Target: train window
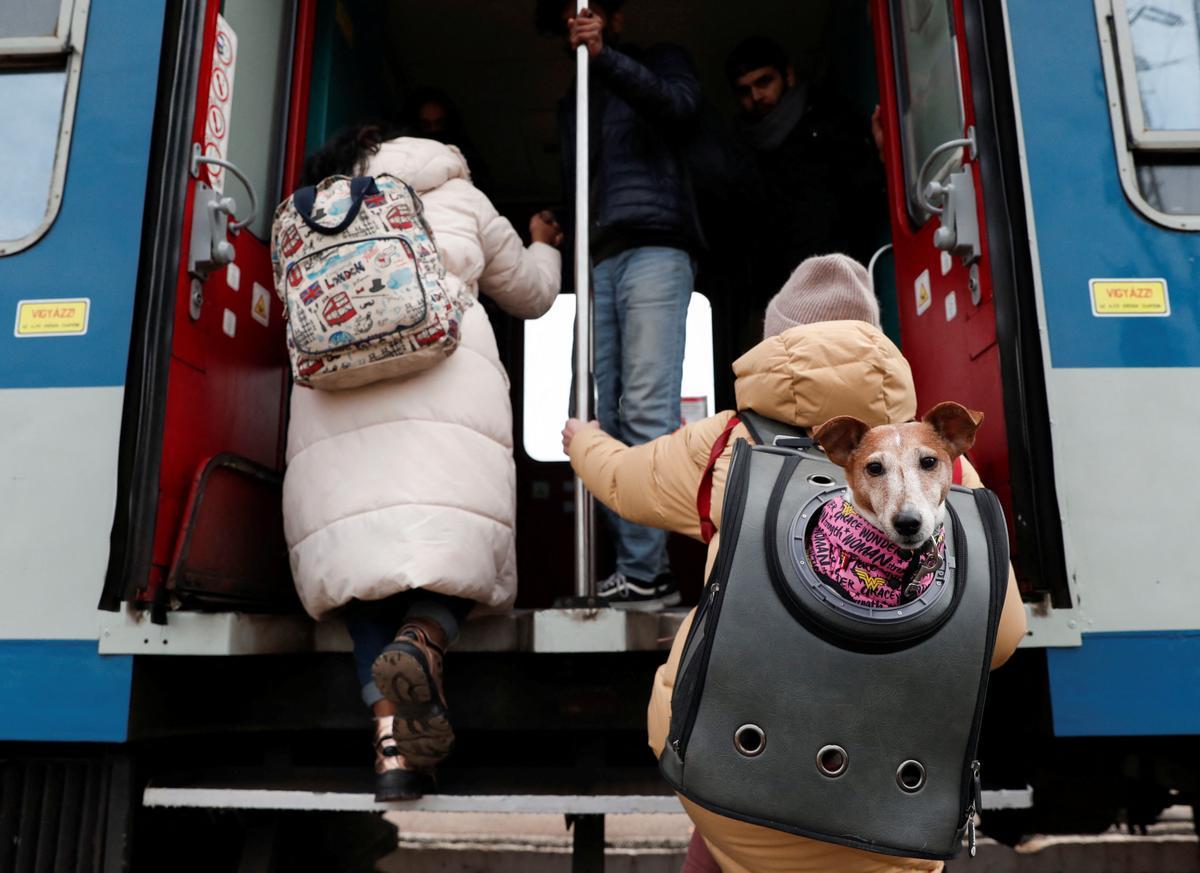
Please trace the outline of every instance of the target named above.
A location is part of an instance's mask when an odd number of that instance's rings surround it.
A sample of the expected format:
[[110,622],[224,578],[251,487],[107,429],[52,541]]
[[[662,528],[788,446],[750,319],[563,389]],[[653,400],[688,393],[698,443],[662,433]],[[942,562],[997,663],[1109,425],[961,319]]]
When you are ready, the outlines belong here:
[[1110,102],[1122,184],[1131,202],[1145,214],[1161,224],[1180,229],[1200,229],[1200,8],[1191,0],[1111,0],[1097,4],[1101,14],[1100,33],[1108,90],[1114,97]]
[[21,2],[0,5],[0,51],[39,53],[48,50],[62,50],[66,44],[69,20],[72,3],[68,0],[21,0]]
[[[919,225],[929,218],[918,199],[916,175],[929,154],[942,143],[963,137],[965,123],[960,83],[957,46],[951,0],[892,0],[891,9],[894,32],[902,147],[910,217]],[[961,154],[953,150],[929,177],[935,180],[955,170],[961,165]]]
[[0,117],[4,120],[4,134],[0,139],[0,165],[5,168],[0,181],[0,256],[12,254],[34,244],[52,224],[61,204],[87,17],[87,3],[30,0],[20,4],[6,4],[0,11]]
[[0,202],[5,206],[0,212],[0,240],[18,240],[35,231],[47,211],[66,82],[65,70],[0,72],[0,115],[7,119],[5,136],[0,139],[0,165],[6,169],[0,176]]
[[[567,460],[561,449],[561,431],[568,412],[571,387],[575,294],[561,294],[548,313],[538,320],[524,322],[524,376],[522,422],[523,446],[527,455],[537,461],[551,462]],[[715,390],[714,383],[711,306],[705,295],[693,292],[688,308],[681,399],[682,418],[687,424],[712,414]]]
[[[228,159],[246,174],[253,184],[260,203],[258,214],[248,229],[264,241],[269,236],[274,206],[281,198],[282,169],[285,146],[285,123],[290,81],[289,70],[295,3],[291,0],[224,0],[222,13],[236,37],[238,46],[228,138]],[[240,181],[230,174],[226,182],[226,193],[234,197],[242,210],[248,206],[248,198]]]
[[1127,79],[1125,96],[1130,123],[1131,142],[1138,147],[1195,148],[1200,134],[1200,29],[1194,0],[1156,0],[1153,4],[1135,1],[1116,4],[1124,7],[1120,22],[1118,43],[1121,57],[1128,55],[1131,63],[1122,63],[1122,73]]

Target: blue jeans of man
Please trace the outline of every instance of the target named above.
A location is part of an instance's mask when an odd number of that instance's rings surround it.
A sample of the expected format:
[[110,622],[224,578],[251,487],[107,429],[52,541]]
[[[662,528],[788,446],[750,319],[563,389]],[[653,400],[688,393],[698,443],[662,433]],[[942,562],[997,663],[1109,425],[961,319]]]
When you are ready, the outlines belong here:
[[[597,396],[597,417],[603,431],[628,445],[639,445],[676,430],[681,425],[680,400],[687,310],[694,283],[692,257],[682,249],[650,246],[627,250],[593,265],[594,378]],[[648,582],[669,569],[666,532],[627,522],[602,506],[602,512],[615,541],[618,570],[628,576]]]

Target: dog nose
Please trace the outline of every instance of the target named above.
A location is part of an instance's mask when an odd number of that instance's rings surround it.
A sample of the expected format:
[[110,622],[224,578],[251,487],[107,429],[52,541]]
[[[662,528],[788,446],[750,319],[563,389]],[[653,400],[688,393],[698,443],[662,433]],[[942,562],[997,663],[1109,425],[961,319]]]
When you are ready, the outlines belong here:
[[895,529],[900,535],[908,537],[915,535],[919,530],[921,526],[921,520],[920,516],[914,513],[906,512],[899,512],[893,518],[893,525]]

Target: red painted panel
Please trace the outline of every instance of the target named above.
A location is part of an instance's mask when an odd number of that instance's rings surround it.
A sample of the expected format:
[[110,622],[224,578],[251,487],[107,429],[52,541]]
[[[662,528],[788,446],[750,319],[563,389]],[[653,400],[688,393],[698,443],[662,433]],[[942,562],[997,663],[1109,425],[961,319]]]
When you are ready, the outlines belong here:
[[[996,491],[1008,511],[1011,507],[1008,466],[1008,451],[988,249],[984,222],[982,182],[977,164],[973,164],[982,247],[978,270],[981,286],[980,304],[972,304],[968,270],[956,256],[943,274],[941,252],[933,246],[933,234],[939,225],[936,217],[914,229],[907,211],[902,149],[899,134],[899,102],[888,0],[873,0],[876,56],[885,129],[885,156],[903,353],[912,365],[921,413],[944,400],[954,400],[986,414],[971,456],[986,486]],[[962,3],[957,0],[954,10],[965,115],[964,133],[975,121],[965,37],[962,32]],[[916,283],[927,269],[931,296],[929,307],[918,315]],[[947,298],[953,293],[955,315],[947,319]]]
[[173,560],[170,576],[170,589],[191,599],[210,604],[267,604],[290,610],[299,610],[299,601],[291,579],[280,508],[282,478],[278,472],[230,455],[209,459],[197,475],[188,498],[184,526]]
[[[236,288],[230,286],[228,268],[216,271],[202,283],[204,300],[198,320],[189,315],[193,279],[187,272],[186,244],[178,274],[172,352],[168,388],[153,571],[148,596],[152,599],[176,553],[195,478],[210,458],[224,453],[244,458],[276,471],[282,470],[288,381],[282,309],[274,293],[268,245],[245,230],[232,238],[239,281]],[[192,142],[202,142],[216,29],[219,0],[207,0]],[[261,524],[252,503],[232,507],[226,519],[231,528]],[[183,239],[189,241],[196,182],[189,184]],[[262,203],[260,209],[271,210],[275,204]],[[305,38],[311,43],[311,25]]]

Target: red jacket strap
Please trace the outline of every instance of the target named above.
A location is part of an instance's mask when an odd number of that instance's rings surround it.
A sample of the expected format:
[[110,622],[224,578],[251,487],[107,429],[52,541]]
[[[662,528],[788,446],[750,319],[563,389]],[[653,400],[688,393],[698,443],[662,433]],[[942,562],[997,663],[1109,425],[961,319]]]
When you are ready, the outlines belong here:
[[726,426],[713,445],[708,461],[701,478],[697,494],[697,509],[700,522],[701,537],[706,544],[715,536],[716,529],[711,519],[711,505],[713,477],[716,462],[725,450],[733,430],[741,422],[736,413],[730,419]]

